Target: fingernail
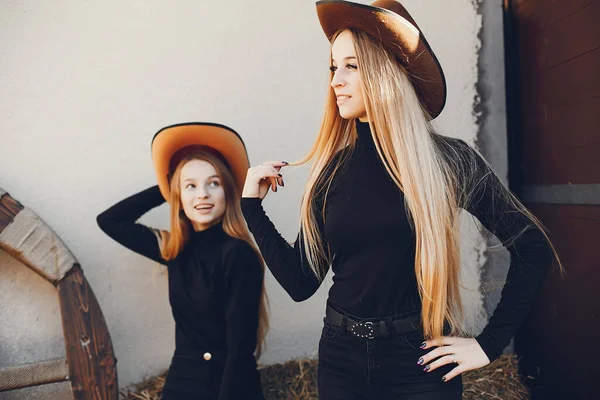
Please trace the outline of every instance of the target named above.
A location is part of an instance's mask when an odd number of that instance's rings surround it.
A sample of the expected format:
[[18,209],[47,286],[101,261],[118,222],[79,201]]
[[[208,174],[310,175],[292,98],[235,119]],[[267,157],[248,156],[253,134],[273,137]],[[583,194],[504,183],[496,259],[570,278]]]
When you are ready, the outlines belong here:
[[282,181],[282,185],[280,186],[284,187],[285,185],[283,179]]
[[288,162],[284,161],[281,162],[284,164],[290,164]]
[[424,361],[422,357],[418,360],[417,364],[419,365],[422,365]]
[[441,382],[445,382],[446,380],[446,376],[443,376],[441,380],[443,381]]
[[426,346],[426,342],[423,342],[420,346],[421,349],[424,349]]
[[280,178],[281,176],[282,178],[282,174],[278,174]]
[[423,371],[428,372],[430,369],[430,365],[427,365],[423,370]]

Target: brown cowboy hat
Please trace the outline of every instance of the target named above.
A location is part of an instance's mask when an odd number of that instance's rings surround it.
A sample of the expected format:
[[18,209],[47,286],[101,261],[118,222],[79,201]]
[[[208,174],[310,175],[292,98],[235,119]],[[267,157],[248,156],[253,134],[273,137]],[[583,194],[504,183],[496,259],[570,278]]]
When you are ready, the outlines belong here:
[[171,125],[161,129],[154,135],[151,146],[152,159],[157,177],[159,188],[164,198],[170,200],[170,176],[180,157],[185,154],[185,148],[192,146],[201,146],[217,153],[229,168],[236,182],[241,194],[249,165],[249,160],[244,143],[239,134],[229,127],[220,124],[201,122],[194,122]]
[[429,113],[432,119],[438,116],[444,107],[446,99],[446,85],[444,75],[439,62],[415,21],[408,12],[399,2],[392,0],[378,0],[370,5],[366,5],[340,0],[322,0],[316,2],[317,13],[322,27],[327,37],[331,41],[336,32],[348,28],[353,28],[361,30],[380,41],[384,46],[396,56],[398,61],[407,71],[422,104]]

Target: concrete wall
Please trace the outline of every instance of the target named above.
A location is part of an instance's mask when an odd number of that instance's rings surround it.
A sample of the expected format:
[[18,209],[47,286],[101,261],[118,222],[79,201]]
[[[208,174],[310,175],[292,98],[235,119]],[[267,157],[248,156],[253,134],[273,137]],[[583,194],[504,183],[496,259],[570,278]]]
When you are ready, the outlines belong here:
[[[0,186],[38,213],[60,236],[81,263],[103,309],[115,345],[120,385],[124,386],[167,367],[173,350],[174,328],[167,299],[165,276],[152,278],[154,264],[110,241],[95,225],[95,215],[129,194],[155,184],[149,153],[151,137],[161,126],[184,121],[213,121],[228,124],[244,136],[253,165],[263,160],[295,160],[308,150],[320,125],[328,74],[328,44],[319,27],[313,0],[247,2],[240,0],[225,2],[180,0],[176,2],[111,0],[84,3],[71,0],[49,3],[26,1],[0,3]],[[442,133],[476,143],[479,126],[473,107],[477,95],[479,37],[482,21],[478,4],[468,0],[412,0],[404,2],[423,30],[445,70],[448,83],[448,104],[435,124]],[[315,355],[327,291],[331,283],[329,278],[313,298],[299,305],[292,302],[269,274],[267,286],[271,302],[272,324],[267,350],[260,362],[269,363]],[[479,330],[484,322],[478,275],[474,274],[484,262],[485,244],[467,218],[463,251],[467,305],[472,332]],[[286,188],[265,201],[266,209],[284,236],[292,241],[297,233],[299,204],[307,168],[286,170]],[[30,346],[30,337],[9,334],[20,330],[18,325],[1,330],[0,360],[17,360],[23,346]],[[2,256],[0,274],[4,286],[13,286],[30,272],[4,268],[7,258]],[[168,211],[163,206],[143,217],[142,222],[164,228]],[[41,301],[29,312],[32,316],[54,313],[56,304]],[[2,317],[21,307],[7,293],[3,297]],[[54,337],[45,344],[54,352],[64,351]],[[46,323],[28,318],[27,329]]]
[[[476,143],[482,153],[492,166],[495,172],[506,185],[508,185],[508,164],[505,85],[503,20],[502,9],[504,3],[500,0],[479,2],[479,11],[484,19],[480,36],[482,44],[480,49],[478,62],[479,76],[477,86],[478,100],[475,108],[480,128]],[[492,312],[500,298],[500,292],[507,273],[511,255],[502,247],[497,239],[490,234],[486,234],[487,248],[485,255],[487,260],[482,273],[482,287],[485,294],[484,299],[484,307],[488,313]]]

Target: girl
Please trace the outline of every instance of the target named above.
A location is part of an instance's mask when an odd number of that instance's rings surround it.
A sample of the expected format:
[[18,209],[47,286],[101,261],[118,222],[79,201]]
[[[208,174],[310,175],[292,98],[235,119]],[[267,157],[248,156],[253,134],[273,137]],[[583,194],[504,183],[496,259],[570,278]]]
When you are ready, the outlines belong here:
[[[159,184],[121,201],[98,216],[98,224],[107,235],[131,250],[167,266],[169,287],[169,298],[175,322],[175,352],[167,375],[162,398],[166,400],[205,399],[263,399],[255,356],[260,356],[268,324],[263,284],[264,266],[258,250],[254,246],[240,210],[239,195],[249,163],[242,139],[231,129],[221,125],[202,123],[171,125],[159,131],[152,141],[152,153]],[[166,199],[170,205],[170,232],[153,229],[135,222],[147,211],[162,204]]]
[[[444,107],[446,90],[442,69],[414,20],[396,0],[380,0],[369,6],[336,0],[317,1],[317,12],[326,35],[331,42],[331,81],[322,128],[311,151],[299,164],[314,160],[301,206],[301,231],[293,248],[285,242],[264,212],[261,202],[269,190],[284,184],[280,171],[287,162],[267,162],[249,169],[242,197],[242,211],[265,259],[274,276],[295,301],[307,300],[317,289],[331,266],[334,272],[319,349],[318,383],[320,399],[457,399],[462,397],[461,372],[482,367],[497,358],[517,331],[550,266],[553,249],[535,217],[503,186],[484,160],[463,141],[436,134],[429,123]],[[463,318],[459,290],[459,207],[466,210],[480,220],[511,251],[512,261],[501,301],[482,333],[475,338],[465,338],[461,330]]]

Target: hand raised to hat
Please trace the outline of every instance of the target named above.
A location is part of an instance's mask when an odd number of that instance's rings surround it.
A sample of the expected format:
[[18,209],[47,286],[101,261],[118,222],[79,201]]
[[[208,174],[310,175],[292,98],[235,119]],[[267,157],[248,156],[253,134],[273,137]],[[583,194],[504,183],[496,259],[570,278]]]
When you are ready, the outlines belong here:
[[429,372],[444,365],[451,364],[455,364],[454,368],[441,379],[445,382],[448,381],[460,374],[467,371],[481,368],[489,364],[490,361],[476,339],[459,337],[443,337],[438,340],[428,340],[422,343],[421,349],[428,349],[435,348],[422,357],[417,361],[418,365],[424,366],[424,371]]
[[268,161],[270,162],[263,162],[254,167],[249,168],[246,177],[245,183],[242,194],[242,197],[249,198],[257,198],[264,199],[266,196],[270,188],[273,192],[277,192],[277,186],[284,186],[283,177],[280,172],[281,168],[287,166],[287,162]]

